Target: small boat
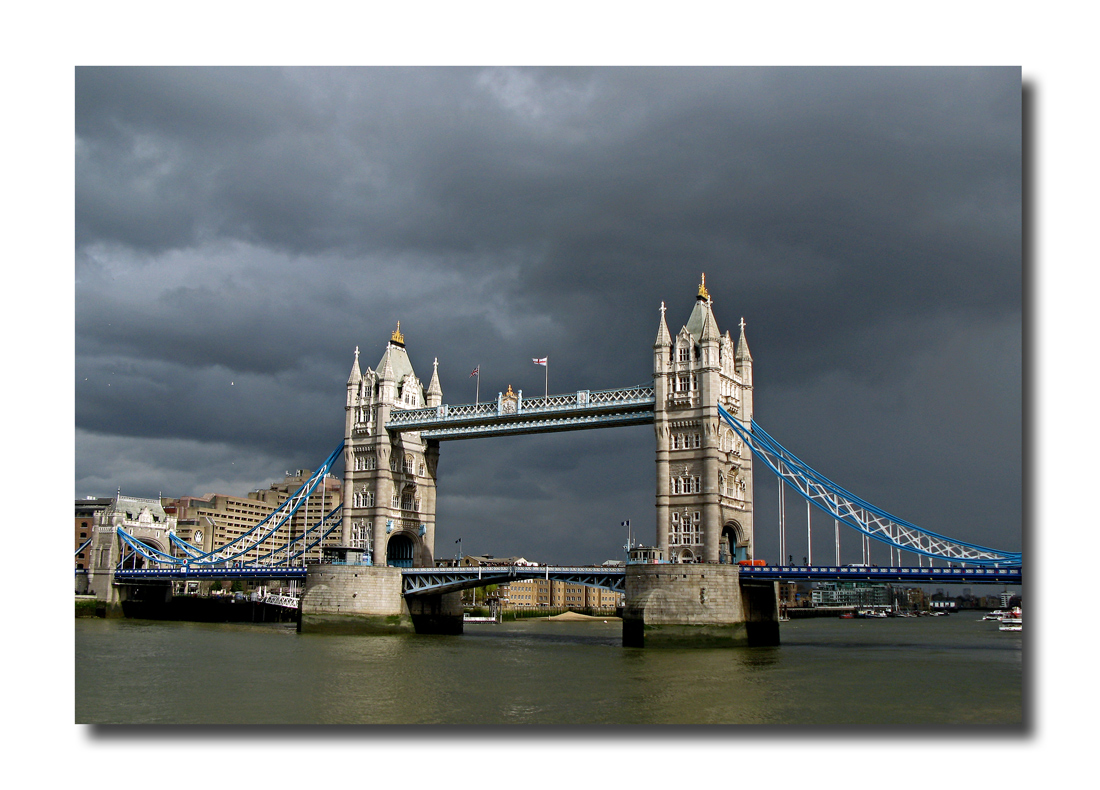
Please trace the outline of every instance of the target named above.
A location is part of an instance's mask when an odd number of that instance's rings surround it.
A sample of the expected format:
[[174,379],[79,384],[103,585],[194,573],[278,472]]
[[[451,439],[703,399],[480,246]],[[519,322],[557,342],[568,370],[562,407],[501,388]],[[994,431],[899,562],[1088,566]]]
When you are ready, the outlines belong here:
[[995,610],[982,617],[982,620],[991,620],[1000,621],[1006,615],[1010,614],[1012,610]]
[[1018,607],[1013,608],[1010,612],[1006,613],[1001,619],[1001,624],[999,630],[1004,631],[1022,631],[1022,607]]

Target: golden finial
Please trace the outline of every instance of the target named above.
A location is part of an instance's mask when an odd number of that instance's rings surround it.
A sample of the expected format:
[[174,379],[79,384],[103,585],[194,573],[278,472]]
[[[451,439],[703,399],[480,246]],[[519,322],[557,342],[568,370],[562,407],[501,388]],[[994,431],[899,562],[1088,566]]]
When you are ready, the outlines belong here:
[[404,341],[403,335],[400,331],[400,321],[397,322],[397,327],[390,337],[392,341],[403,345]]
[[518,397],[513,391],[510,384],[509,384],[506,392],[503,397],[506,399],[517,399]]
[[709,294],[706,288],[705,283],[705,272],[701,276],[701,283],[699,287],[698,293],[698,297],[705,299],[709,299]]

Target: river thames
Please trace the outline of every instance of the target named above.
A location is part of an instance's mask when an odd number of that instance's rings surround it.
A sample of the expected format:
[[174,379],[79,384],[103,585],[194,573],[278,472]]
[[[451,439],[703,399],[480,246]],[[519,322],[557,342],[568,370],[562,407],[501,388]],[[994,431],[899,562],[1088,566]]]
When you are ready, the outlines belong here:
[[940,617],[864,620],[812,619],[782,623],[781,646],[737,649],[634,649],[621,647],[621,623],[531,620],[493,625],[467,625],[463,636],[345,636],[298,634],[292,624],[211,624],[132,620],[77,619],[76,624],[75,721],[96,724],[409,724],[656,725],[681,724],[800,725],[1024,725],[1024,665],[1021,632],[1000,632],[995,621],[982,621],[979,611]]

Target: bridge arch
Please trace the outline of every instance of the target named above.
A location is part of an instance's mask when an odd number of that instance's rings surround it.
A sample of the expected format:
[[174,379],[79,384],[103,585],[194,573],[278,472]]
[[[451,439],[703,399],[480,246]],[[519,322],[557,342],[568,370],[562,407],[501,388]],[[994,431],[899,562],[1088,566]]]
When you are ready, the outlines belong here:
[[735,564],[740,561],[750,559],[748,555],[748,541],[744,536],[744,532],[740,524],[735,520],[729,520],[724,523],[720,534],[719,545],[719,562]]
[[421,553],[417,551],[419,541],[413,536],[404,532],[397,532],[389,537],[386,548],[386,565],[395,567],[408,568],[414,567],[416,555]]

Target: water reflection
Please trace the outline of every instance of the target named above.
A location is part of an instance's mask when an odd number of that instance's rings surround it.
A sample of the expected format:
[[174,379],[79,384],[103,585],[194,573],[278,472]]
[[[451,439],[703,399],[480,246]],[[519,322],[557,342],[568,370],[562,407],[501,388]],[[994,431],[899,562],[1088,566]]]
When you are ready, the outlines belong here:
[[717,723],[886,724],[967,722],[998,723],[1022,722],[1022,667],[1020,643],[960,617],[876,622],[877,628],[852,628],[852,621],[806,621],[784,624],[781,646],[737,649],[622,649],[619,622],[562,623],[535,621],[469,627],[463,636],[329,636],[296,633],[291,626],[276,624],[212,624],[77,620],[76,718],[78,722],[251,723],[438,723],[627,724]]

